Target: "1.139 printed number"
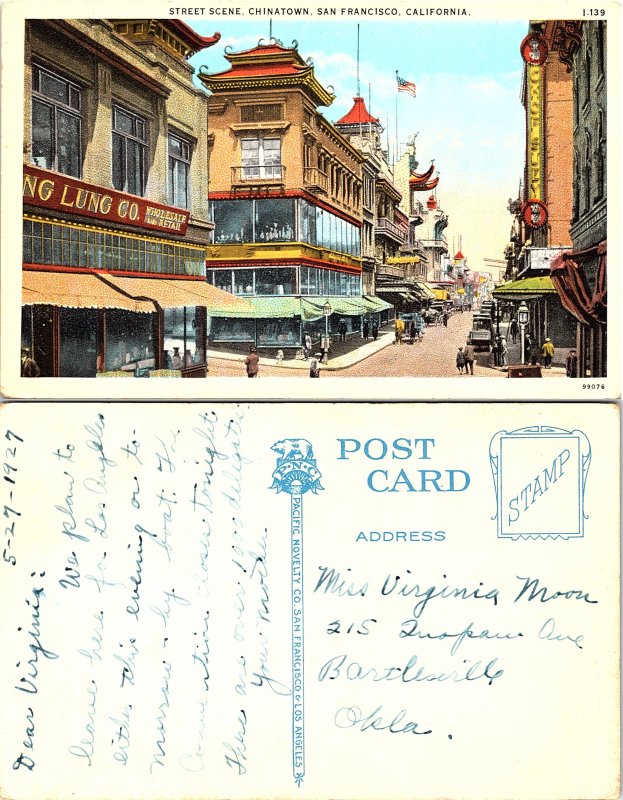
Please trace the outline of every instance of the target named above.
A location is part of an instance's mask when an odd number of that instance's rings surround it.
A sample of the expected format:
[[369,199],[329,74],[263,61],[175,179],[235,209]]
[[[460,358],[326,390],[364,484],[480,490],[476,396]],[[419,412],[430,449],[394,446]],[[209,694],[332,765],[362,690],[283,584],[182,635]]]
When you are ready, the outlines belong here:
[[606,9],[589,8],[587,9],[583,9],[583,17],[590,17],[594,18],[599,17],[606,17]]

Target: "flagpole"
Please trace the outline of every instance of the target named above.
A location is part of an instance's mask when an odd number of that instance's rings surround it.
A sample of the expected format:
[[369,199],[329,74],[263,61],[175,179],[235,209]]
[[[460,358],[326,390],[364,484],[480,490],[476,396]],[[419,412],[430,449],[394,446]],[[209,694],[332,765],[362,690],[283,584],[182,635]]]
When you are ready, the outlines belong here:
[[395,162],[397,162],[399,157],[399,152],[398,154],[399,146],[398,121],[398,91],[396,91],[395,102]]

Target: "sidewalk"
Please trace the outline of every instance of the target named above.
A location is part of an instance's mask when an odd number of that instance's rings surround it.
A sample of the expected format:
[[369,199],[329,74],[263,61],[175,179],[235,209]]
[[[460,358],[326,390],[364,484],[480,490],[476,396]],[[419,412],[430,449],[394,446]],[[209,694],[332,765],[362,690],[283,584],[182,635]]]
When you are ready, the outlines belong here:
[[[520,337],[517,338],[517,342],[513,344],[511,339],[508,335],[507,324],[505,323],[500,325],[500,333],[507,336],[507,359],[508,365],[522,365],[521,354],[521,346]],[[546,369],[542,367],[542,377],[546,378],[551,377],[566,377],[566,371],[565,367],[552,365],[551,369]],[[508,367],[492,367],[493,368],[503,372],[507,372]]]
[[[339,370],[358,363],[383,349],[394,342],[395,337],[393,331],[380,331],[377,340],[370,339],[366,342],[359,336],[352,337],[344,343],[334,341],[330,350],[328,364],[320,364],[320,357],[316,355],[321,371]],[[278,364],[274,357],[260,357],[260,366],[277,366],[288,369],[309,370],[311,359],[285,359]],[[245,362],[247,353],[232,353],[208,349],[207,355],[209,364],[210,359],[229,361]]]

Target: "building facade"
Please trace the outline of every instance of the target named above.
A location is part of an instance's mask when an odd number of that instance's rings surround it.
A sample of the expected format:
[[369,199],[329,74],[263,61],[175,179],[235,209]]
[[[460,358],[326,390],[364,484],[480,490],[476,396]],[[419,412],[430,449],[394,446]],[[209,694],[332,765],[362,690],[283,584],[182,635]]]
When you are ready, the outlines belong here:
[[22,346],[31,352],[41,376],[87,377],[173,368],[180,372],[205,374],[207,313],[218,312],[217,305],[228,303],[206,283],[205,260],[211,227],[208,204],[207,94],[193,85],[193,70],[186,61],[192,54],[215,43],[219,37],[201,38],[180,20],[31,20],[26,23],[25,61],[23,291]]
[[525,112],[525,166],[518,199],[509,201],[509,210],[513,216],[511,241],[506,251],[508,283],[497,288],[494,293],[498,299],[527,304],[529,311],[528,331],[539,346],[549,337],[554,343],[556,348],[555,362],[563,363],[568,352],[576,343],[575,321],[560,299],[550,278],[551,268],[561,253],[571,245],[570,224],[572,213],[573,181],[573,82],[555,44],[559,21],[530,22],[529,30],[520,47],[525,64],[522,85],[522,102]]
[[553,47],[568,71],[573,84],[573,112],[572,159],[573,177],[572,208],[570,230],[573,250],[561,254],[552,265],[551,275],[562,304],[574,319],[578,357],[578,377],[602,377],[607,375],[607,23],[603,21],[580,22],[566,21],[556,23],[551,35]]
[[211,183],[210,194],[214,228],[213,241],[208,253],[208,279],[218,287],[247,298],[254,312],[211,321],[210,342],[250,343],[263,348],[299,348],[308,333],[317,342],[326,330],[359,331],[362,315],[378,313],[385,306],[364,294],[362,282],[363,156],[317,109],[330,105],[335,97],[316,80],[312,64],[304,61],[295,46],[288,48],[275,39],[245,51],[225,54],[231,68],[223,72],[210,74],[202,70],[198,76],[212,95],[209,102]]

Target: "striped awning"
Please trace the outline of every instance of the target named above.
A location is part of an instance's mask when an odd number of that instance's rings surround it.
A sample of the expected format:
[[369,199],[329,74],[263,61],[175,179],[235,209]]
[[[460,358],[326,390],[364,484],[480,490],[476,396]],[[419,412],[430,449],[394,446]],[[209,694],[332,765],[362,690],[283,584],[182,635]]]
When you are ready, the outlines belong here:
[[101,281],[97,274],[69,273],[33,270],[23,270],[22,275],[22,305],[48,305],[72,308],[112,308],[144,313],[155,313],[154,303],[148,300],[133,298],[123,294],[113,287]]
[[244,311],[252,310],[248,300],[219,289],[203,280],[193,280],[169,278],[121,277],[107,274],[99,277],[120,291],[131,297],[150,300],[155,302],[162,308],[167,308],[189,306],[203,306],[207,308],[207,313],[212,316],[225,315],[233,310]]

